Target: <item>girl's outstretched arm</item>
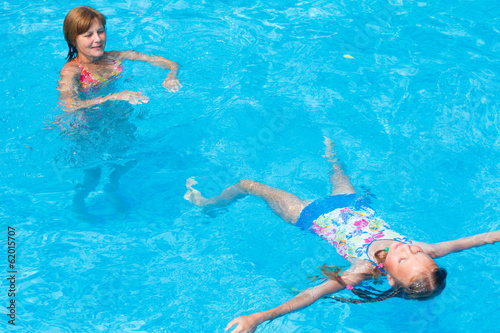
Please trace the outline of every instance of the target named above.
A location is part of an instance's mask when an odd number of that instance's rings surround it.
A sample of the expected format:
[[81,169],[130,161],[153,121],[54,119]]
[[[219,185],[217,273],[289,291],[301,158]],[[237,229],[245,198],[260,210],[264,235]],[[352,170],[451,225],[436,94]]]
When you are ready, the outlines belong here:
[[[233,326],[238,325],[231,333],[250,333],[255,331],[258,326],[265,321],[270,320],[301,309],[310,305],[322,297],[326,295],[334,293],[344,289],[345,286],[334,280],[328,280],[320,285],[308,289],[302,292],[290,300],[273,309],[236,318],[227,325],[225,331],[230,330]],[[352,275],[350,275],[348,279],[344,279],[353,285],[359,284],[364,278],[357,278]]]
[[254,332],[258,325],[268,320],[272,320],[283,315],[299,310],[310,305],[323,296],[336,292],[345,288],[339,282],[332,280],[328,280],[322,284],[308,289],[302,292],[290,300],[273,309],[236,318],[229,323],[224,331],[230,330],[234,325],[238,325],[231,333],[247,333]]
[[454,240],[432,244],[430,244],[430,250],[428,254],[432,257],[436,258],[444,256],[450,253],[457,252],[474,247],[476,247],[488,244],[492,244],[496,242],[500,242],[500,230],[489,232],[475,235]]

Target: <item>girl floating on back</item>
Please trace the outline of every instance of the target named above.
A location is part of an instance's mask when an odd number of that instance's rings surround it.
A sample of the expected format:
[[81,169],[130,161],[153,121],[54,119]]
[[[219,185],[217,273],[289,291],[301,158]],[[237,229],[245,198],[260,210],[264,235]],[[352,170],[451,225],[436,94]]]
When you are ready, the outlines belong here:
[[[236,318],[227,324],[226,331],[235,326],[233,333],[253,332],[261,323],[308,306],[321,298],[345,289],[352,291],[358,298],[329,297],[339,301],[355,303],[376,302],[395,297],[409,299],[424,300],[436,296],[445,288],[447,271],[437,266],[434,259],[469,248],[494,243],[500,241],[500,230],[440,243],[429,244],[412,240],[392,230],[389,225],[375,214],[364,198],[357,196],[355,190],[335,158],[331,140],[325,138],[326,152],[325,156],[332,165],[332,173],[330,179],[332,190],[329,197],[317,200],[308,205],[293,194],[250,180],[241,180],[236,184],[224,189],[220,195],[210,198],[205,198],[193,187],[196,183],[192,177],[185,182],[188,189],[184,197],[193,204],[202,207],[223,207],[247,195],[255,195],[266,201],[272,210],[284,220],[303,229],[309,230],[326,240],[336,248],[337,252],[351,263],[350,269],[343,271],[335,267],[324,266],[321,271],[328,279],[320,285],[307,289],[288,301],[273,309]],[[376,279],[381,276],[386,276],[391,288],[383,293],[362,285],[362,281]]]

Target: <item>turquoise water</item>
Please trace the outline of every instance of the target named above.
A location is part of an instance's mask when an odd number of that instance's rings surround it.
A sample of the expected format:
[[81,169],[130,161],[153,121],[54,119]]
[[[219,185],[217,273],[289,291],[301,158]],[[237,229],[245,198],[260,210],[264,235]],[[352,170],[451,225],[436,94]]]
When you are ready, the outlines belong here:
[[[182,90],[172,95],[159,85],[166,74],[146,64],[124,63],[126,71],[115,87],[139,91],[151,98],[148,104],[134,107],[129,122],[136,127],[135,140],[123,157],[138,160],[137,165],[122,177],[120,192],[130,208],[126,216],[117,213],[103,192],[103,181],[86,201],[94,220],[82,220],[71,213],[73,190],[84,172],[55,160],[69,144],[54,131],[44,130],[45,122],[62,112],[57,106],[57,81],[67,50],[62,34],[63,17],[75,5],[60,1],[8,1],[1,4],[2,46],[0,50],[0,89],[4,94],[1,118],[0,209],[3,230],[14,225],[17,231],[17,326],[7,325],[7,281],[2,277],[0,328],[25,332],[221,332],[233,317],[275,307],[311,284],[307,277],[318,274],[320,264],[346,264],[327,243],[282,222],[259,199],[247,198],[224,210],[207,215],[183,200],[185,178],[196,176],[201,192],[212,195],[241,178],[255,179],[297,194],[302,199],[316,199],[328,193],[328,166],[323,157],[322,135],[331,137],[355,187],[378,195],[374,205],[396,230],[420,241],[439,242],[499,228],[500,126],[496,96],[500,95],[499,38],[499,8],[496,1],[450,1],[435,3],[420,1],[289,1],[243,2],[127,1],[117,5],[105,0],[88,3],[107,15],[108,50],[133,50],[161,55],[181,64]],[[375,304],[353,305],[323,302],[261,326],[257,332],[463,332],[495,330],[498,325],[500,286],[498,279],[500,269],[499,244],[448,256],[437,261],[449,271],[447,287],[440,297],[423,303],[394,299]],[[2,273],[7,278],[6,255],[1,261]],[[111,172],[104,167],[104,178]]]

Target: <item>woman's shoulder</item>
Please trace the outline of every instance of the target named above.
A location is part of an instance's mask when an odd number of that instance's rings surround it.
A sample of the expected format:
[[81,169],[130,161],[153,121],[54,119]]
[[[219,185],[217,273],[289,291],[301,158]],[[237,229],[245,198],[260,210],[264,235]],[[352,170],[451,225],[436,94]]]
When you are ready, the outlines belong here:
[[61,75],[71,75],[71,76],[75,75],[80,74],[81,70],[79,66],[76,61],[76,60],[73,59],[65,63],[60,72]]
[[104,53],[105,57],[110,58],[117,60],[122,60],[123,56],[123,52],[121,51],[107,51],[105,52]]
[[137,51],[131,50],[123,50],[121,51],[110,51],[104,52],[105,56],[110,57],[116,60],[145,60],[144,56],[145,57],[149,56],[145,54]]

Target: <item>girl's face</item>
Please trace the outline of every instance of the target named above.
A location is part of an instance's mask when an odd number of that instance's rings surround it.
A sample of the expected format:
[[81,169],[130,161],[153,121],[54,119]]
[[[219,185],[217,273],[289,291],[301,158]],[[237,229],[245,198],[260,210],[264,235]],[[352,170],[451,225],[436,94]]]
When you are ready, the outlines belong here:
[[78,54],[78,60],[86,62],[92,62],[97,60],[101,58],[104,54],[104,50],[106,42],[106,33],[104,28],[98,19],[94,19],[92,24],[88,31],[84,33],[77,36],[75,46],[77,50]]
[[393,287],[396,283],[396,281],[405,286],[409,285],[414,278],[423,274],[427,275],[438,267],[432,258],[425,254],[419,246],[415,245],[410,245],[398,242],[396,242],[390,246],[384,265],[388,272],[387,276],[389,284]]

